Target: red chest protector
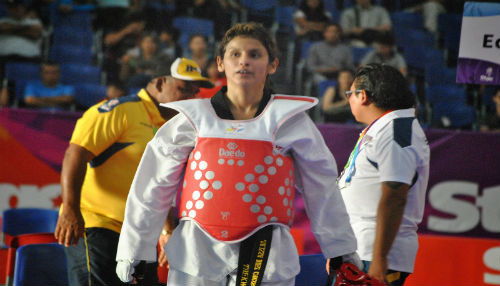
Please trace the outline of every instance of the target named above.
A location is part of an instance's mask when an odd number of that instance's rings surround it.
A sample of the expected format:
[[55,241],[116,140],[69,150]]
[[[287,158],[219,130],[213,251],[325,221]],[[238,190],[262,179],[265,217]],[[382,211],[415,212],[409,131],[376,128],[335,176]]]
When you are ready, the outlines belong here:
[[236,241],[244,239],[261,227],[271,223],[291,225],[293,221],[294,180],[293,162],[291,156],[282,152],[287,146],[274,146],[274,135],[281,124],[293,115],[310,107],[316,101],[312,98],[300,97],[287,97],[273,96],[265,110],[256,118],[244,121],[224,120],[217,117],[208,100],[193,100],[178,102],[183,103],[191,102],[188,106],[176,103],[173,107],[184,113],[191,121],[197,131],[197,143],[190,155],[186,167],[179,209],[181,219],[193,219],[207,232],[216,239],[224,241]]

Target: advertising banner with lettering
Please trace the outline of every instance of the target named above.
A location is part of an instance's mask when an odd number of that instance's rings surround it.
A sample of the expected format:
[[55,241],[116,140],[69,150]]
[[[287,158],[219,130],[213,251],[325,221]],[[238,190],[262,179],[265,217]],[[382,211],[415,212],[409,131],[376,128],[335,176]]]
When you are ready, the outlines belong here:
[[[409,277],[408,285],[500,285],[500,133],[489,133],[442,130],[425,130],[431,150],[431,163],[428,192],[424,218],[419,227],[420,238],[420,249],[417,257],[416,274]],[[0,110],[0,212],[8,208],[27,207],[58,208],[61,203],[60,170],[63,156],[79,113],[50,113],[31,110],[5,108]],[[345,163],[363,127],[350,125],[320,124],[318,127],[335,158],[340,173]],[[295,217],[294,228],[302,230],[300,239],[304,244],[299,246],[306,254],[319,253],[320,249],[310,229],[303,202],[299,195],[295,203]]]
[[464,8],[459,50],[457,72],[457,82],[475,84],[500,85],[500,3],[466,2]]

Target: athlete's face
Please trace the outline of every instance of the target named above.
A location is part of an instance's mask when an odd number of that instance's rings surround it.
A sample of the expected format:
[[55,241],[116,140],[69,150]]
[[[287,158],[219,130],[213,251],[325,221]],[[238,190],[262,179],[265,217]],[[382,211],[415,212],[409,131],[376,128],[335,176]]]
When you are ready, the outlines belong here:
[[259,40],[253,38],[237,36],[227,44],[223,59],[219,57],[217,58],[218,70],[225,73],[229,84],[230,83],[244,86],[258,84],[264,85],[268,75],[272,74],[276,71],[278,64],[278,58],[271,62],[269,62],[269,56],[266,49]]

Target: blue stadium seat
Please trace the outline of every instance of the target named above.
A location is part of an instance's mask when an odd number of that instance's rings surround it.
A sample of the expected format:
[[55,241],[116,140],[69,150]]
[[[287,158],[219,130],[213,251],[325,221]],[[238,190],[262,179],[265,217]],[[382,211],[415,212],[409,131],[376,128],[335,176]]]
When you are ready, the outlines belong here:
[[49,55],[49,59],[59,63],[72,64],[83,64],[88,65],[92,64],[93,54],[92,50],[88,47],[75,45],[53,45],[50,49]]
[[315,254],[311,255],[300,255],[299,259],[300,265],[300,273],[296,276],[295,285],[300,286],[325,285],[328,279],[328,275],[325,268],[326,260],[322,254]]
[[416,73],[423,73],[426,65],[431,64],[444,64],[444,55],[442,51],[427,47],[418,45],[413,46],[409,46],[404,48],[403,54],[408,66],[413,69],[418,71]]
[[287,42],[285,68],[286,66],[286,79],[288,83],[292,81],[294,65],[295,43],[295,35],[293,14],[297,8],[294,6],[278,6],[275,11],[275,23],[272,29],[274,37],[278,34],[286,36]]
[[417,30],[422,30],[423,28],[423,17],[421,13],[412,13],[408,12],[398,11],[399,12],[394,12],[390,14],[390,16],[392,23],[393,29],[407,28]]
[[31,233],[54,232],[57,223],[58,215],[58,211],[50,209],[30,208],[19,208],[15,209],[8,209],[3,212],[2,218],[2,233],[14,236],[22,234]]
[[423,47],[428,49],[435,48],[435,39],[434,35],[430,32],[422,30],[416,30],[409,28],[411,29],[404,29],[396,30],[395,38],[396,36],[396,45],[404,50],[409,47],[417,47],[415,46]]
[[106,98],[106,86],[99,84],[85,83],[83,84],[75,84],[75,99],[76,103],[82,106],[87,108],[93,105],[102,100]]
[[[82,28],[82,27],[91,28],[93,19],[92,11],[95,7],[95,5],[73,5],[73,10],[67,14],[63,14],[56,12],[54,17],[54,21],[53,25],[56,27],[65,26],[67,27]],[[86,9],[82,9],[85,7]]]
[[430,63],[425,66],[425,81],[428,85],[445,84],[456,84],[457,68],[451,68],[447,67],[443,64],[438,64]]
[[466,101],[467,99],[465,90],[462,86],[455,84],[448,85],[444,84],[432,85],[426,88],[426,96],[427,100],[432,106],[432,122],[443,122],[444,117],[450,122],[443,125],[450,124],[450,125],[444,127],[467,127],[475,123],[475,112],[472,106],[467,105]]
[[242,0],[241,3],[242,8],[241,13],[241,21],[243,22],[254,21],[262,23],[264,26],[269,27],[273,24],[274,18],[275,9],[278,5],[278,0]]
[[179,45],[185,50],[187,49],[189,38],[192,34],[201,34],[208,38],[210,42],[213,41],[214,31],[214,25],[213,21],[209,20],[190,17],[175,17],[173,21],[173,26],[180,31],[180,35],[178,41]]
[[101,84],[101,69],[97,66],[74,64],[61,64],[61,83],[66,84],[73,85],[83,83],[88,83]]
[[64,250],[64,246],[54,243],[49,243],[47,244],[31,244],[20,247],[16,252],[16,260],[14,274],[14,281],[13,285],[17,286],[40,285],[68,285],[66,256]]
[[9,80],[15,81],[20,80],[40,80],[40,64],[31,63],[13,62],[8,62],[5,67],[5,77]]
[[7,285],[11,285],[14,272],[15,260],[16,256],[15,254],[18,247],[28,244],[55,242],[54,233],[56,227],[58,216],[58,211],[50,209],[32,208],[19,208],[17,209],[8,209],[3,212],[2,217],[2,230],[4,237],[4,243],[8,248],[5,275],[7,281]]
[[89,48],[93,46],[93,41],[94,35],[93,31],[89,28],[85,28],[68,26],[57,26],[53,32],[53,45],[74,45],[81,46]]
[[326,11],[330,13],[332,17],[331,21],[339,24],[340,20],[341,11],[338,10],[336,5],[336,1],[327,0],[323,0],[324,7]]
[[338,84],[337,80],[326,80],[319,82],[317,90],[318,90],[318,95],[317,97],[321,99],[324,95],[325,91],[330,87],[334,87],[338,85]]

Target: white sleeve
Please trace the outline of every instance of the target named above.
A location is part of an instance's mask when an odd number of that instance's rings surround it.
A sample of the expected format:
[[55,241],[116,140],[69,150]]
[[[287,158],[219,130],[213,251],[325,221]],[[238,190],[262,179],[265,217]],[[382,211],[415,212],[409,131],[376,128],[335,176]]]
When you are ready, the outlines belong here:
[[[416,173],[417,167],[417,154],[410,142],[406,143],[409,146],[401,146],[394,138],[392,124],[381,130],[377,136],[378,138],[375,144],[374,155],[368,154],[370,160],[374,161],[377,164],[380,176],[380,182],[390,182],[388,181],[400,182],[411,185],[412,180]],[[411,141],[411,137],[406,139]]]
[[304,199],[306,212],[311,224],[311,228],[325,256],[331,258],[354,252],[357,244],[341,194],[336,184],[337,170],[335,159],[325,143],[321,134],[310,118],[304,113],[300,113],[284,123],[277,132],[276,144],[290,144],[289,148],[294,160],[296,187],[301,192]]
[[184,115],[178,114],[162,126],[152,140],[148,143],[136,173],[127,199],[124,222],[121,230],[116,259],[119,260],[128,259],[136,260],[157,261],[157,241],[183,175],[187,159],[195,144],[195,130]]

